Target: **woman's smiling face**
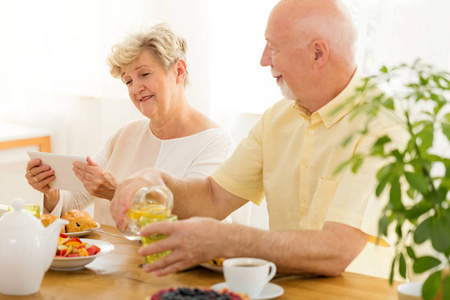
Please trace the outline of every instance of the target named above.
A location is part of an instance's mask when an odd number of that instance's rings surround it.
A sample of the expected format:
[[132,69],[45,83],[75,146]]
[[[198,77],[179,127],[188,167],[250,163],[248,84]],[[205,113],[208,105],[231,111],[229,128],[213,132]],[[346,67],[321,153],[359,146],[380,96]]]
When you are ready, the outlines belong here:
[[142,114],[150,119],[155,118],[155,119],[162,118],[173,109],[172,105],[175,100],[176,82],[175,72],[172,72],[172,69],[167,72],[159,62],[154,57],[150,51],[144,50],[132,63],[122,68],[122,81],[127,85],[130,99]]

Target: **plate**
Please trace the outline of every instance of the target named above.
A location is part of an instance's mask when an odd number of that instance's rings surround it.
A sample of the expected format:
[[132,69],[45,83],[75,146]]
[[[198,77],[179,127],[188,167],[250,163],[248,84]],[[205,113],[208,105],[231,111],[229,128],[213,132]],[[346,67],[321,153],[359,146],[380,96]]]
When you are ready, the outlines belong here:
[[100,224],[97,222],[96,221],[97,227],[89,229],[89,230],[77,232],[68,233],[64,233],[66,236],[71,237],[81,237],[86,235],[99,228],[100,228]]
[[82,269],[86,265],[93,261],[95,259],[100,256],[106,255],[114,250],[114,246],[110,243],[105,241],[92,239],[81,239],[82,242],[85,242],[91,245],[95,245],[101,249],[101,251],[93,256],[81,257],[55,257],[49,269],[60,271],[70,271]]
[[208,263],[202,263],[199,265],[205,268],[210,269],[210,270],[218,272],[223,273],[223,268],[221,267],[212,265]]
[[[250,298],[253,300],[261,299],[270,299],[281,296],[284,292],[284,289],[280,286],[276,284],[272,283],[268,283],[263,289],[259,296],[254,298]],[[220,291],[224,289],[225,288],[231,291],[233,290],[229,289],[226,282],[221,282],[223,283],[216,284],[212,286],[211,285],[211,289],[218,291]]]

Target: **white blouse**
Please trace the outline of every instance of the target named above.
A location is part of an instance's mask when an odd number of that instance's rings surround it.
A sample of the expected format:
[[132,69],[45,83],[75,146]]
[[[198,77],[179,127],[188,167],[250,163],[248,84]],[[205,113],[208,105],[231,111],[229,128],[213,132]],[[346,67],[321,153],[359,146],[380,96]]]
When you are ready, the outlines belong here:
[[[234,144],[230,135],[221,128],[212,128],[190,136],[166,140],[162,140],[155,137],[150,129],[150,119],[140,119],[127,124],[117,131],[103,146],[93,159],[96,163],[112,172],[120,182],[144,168],[158,168],[178,177],[193,178],[207,177],[234,151]],[[60,200],[51,214],[60,216],[65,212],[72,209],[78,209],[82,210],[94,202],[94,219],[100,223],[115,226],[115,223],[110,214],[110,200],[95,197],[86,192],[81,193],[77,192],[60,191]]]

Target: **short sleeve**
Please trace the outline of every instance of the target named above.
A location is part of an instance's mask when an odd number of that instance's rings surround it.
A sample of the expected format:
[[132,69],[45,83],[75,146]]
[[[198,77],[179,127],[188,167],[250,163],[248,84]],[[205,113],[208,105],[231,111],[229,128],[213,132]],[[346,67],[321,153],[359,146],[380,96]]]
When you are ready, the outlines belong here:
[[264,115],[250,131],[247,137],[242,140],[231,157],[229,158],[213,173],[212,178],[223,188],[234,195],[258,204],[261,202],[264,196],[263,175],[263,139],[264,129],[263,125]]

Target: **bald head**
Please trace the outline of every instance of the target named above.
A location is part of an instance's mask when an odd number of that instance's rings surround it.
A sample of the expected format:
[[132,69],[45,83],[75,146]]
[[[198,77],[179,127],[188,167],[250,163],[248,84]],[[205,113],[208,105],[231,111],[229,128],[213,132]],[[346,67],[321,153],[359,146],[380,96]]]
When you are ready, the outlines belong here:
[[261,66],[271,66],[272,73],[286,98],[294,99],[302,106],[312,113],[329,102],[343,90],[351,79],[356,68],[355,53],[356,30],[353,24],[350,13],[346,7],[338,0],[281,0],[273,9],[269,17],[265,33],[267,44],[261,59]]
[[281,0],[273,9],[269,19],[274,26],[279,26],[280,31],[288,37],[291,42],[301,47],[316,39],[324,40],[328,45],[330,49],[330,59],[336,57],[340,60],[345,59],[348,63],[354,61],[357,33],[352,21],[350,13],[347,7],[337,0]]

